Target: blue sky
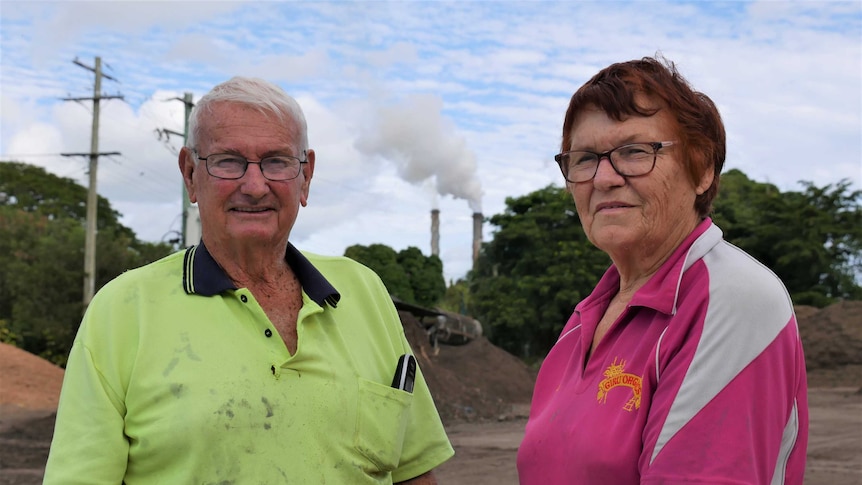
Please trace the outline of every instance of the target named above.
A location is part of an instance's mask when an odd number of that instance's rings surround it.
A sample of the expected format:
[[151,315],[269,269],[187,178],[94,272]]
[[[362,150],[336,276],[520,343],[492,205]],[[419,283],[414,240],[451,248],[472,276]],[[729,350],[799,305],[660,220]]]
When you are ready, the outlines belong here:
[[[694,87],[711,96],[723,114],[729,136],[726,169],[738,168],[754,180],[773,183],[783,190],[801,190],[800,179],[823,186],[847,179],[862,189],[862,1],[601,2],[491,1],[475,2],[322,2],[0,1],[0,159],[24,161],[87,184],[86,159],[63,157],[59,153],[89,152],[92,106],[61,99],[92,96],[93,74],[71,62],[75,59],[91,67],[99,55],[106,73],[118,81],[103,80],[102,92],[125,97],[101,102],[99,150],[122,155],[100,158],[98,188],[141,239],[156,241],[171,237],[181,228],[181,181],[175,161],[181,139],[159,140],[156,129],[183,130],[183,104],[175,99],[190,91],[195,100],[214,85],[237,74],[272,80],[298,99],[308,118],[310,144],[318,153],[309,206],[302,211],[290,238],[298,247],[323,254],[341,254],[351,244],[381,243],[400,250],[412,245],[430,254],[430,209],[440,208],[440,252],[447,280],[462,277],[471,265],[472,213],[477,210],[488,216],[504,211],[506,198],[523,195],[551,184],[561,186],[561,177],[552,157],[559,149],[562,118],[570,95],[595,72],[611,63],[660,53],[675,62]],[[490,240],[493,228],[486,224],[483,238]]]

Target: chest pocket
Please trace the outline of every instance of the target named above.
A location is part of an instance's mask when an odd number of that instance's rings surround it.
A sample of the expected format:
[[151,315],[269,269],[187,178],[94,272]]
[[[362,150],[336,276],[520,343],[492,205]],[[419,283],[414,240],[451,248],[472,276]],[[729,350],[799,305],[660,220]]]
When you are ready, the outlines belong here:
[[400,458],[408,420],[409,412],[413,397],[410,393],[360,378],[359,385],[359,400],[354,439],[354,446],[359,453],[370,461],[377,468],[366,471],[373,473],[392,471],[397,468]]

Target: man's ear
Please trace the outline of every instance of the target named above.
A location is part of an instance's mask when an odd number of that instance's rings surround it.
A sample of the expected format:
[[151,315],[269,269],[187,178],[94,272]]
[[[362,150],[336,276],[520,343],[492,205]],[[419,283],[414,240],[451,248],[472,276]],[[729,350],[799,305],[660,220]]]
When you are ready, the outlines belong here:
[[300,198],[300,202],[303,207],[307,206],[311,180],[313,176],[315,161],[315,153],[313,149],[308,149],[306,152],[306,157],[307,163],[302,165],[302,175],[304,178],[302,185]]
[[178,164],[189,199],[193,203],[197,202],[196,197],[194,181],[194,175],[197,165],[194,152],[187,147],[183,147],[180,152],[178,158]]

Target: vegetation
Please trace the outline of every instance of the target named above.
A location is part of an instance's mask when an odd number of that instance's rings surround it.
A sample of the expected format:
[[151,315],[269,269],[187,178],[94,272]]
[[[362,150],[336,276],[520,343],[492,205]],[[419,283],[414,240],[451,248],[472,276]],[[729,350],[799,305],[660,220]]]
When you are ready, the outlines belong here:
[[808,182],[801,182],[804,191],[781,193],[774,185],[754,182],[737,170],[731,170],[722,175],[721,188],[714,208],[713,219],[725,232],[725,238],[750,254],[775,272],[787,286],[795,303],[822,307],[839,300],[862,300],[862,288],[859,284],[859,277],[862,273],[862,191],[850,191],[850,181],[845,181],[819,188]]
[[[436,256],[426,256],[413,246],[398,252],[382,244],[348,247],[344,255],[363,263],[378,273],[392,295],[406,302],[470,315],[483,322],[485,334],[495,344],[527,359],[546,355],[577,303],[589,294],[611,261],[586,239],[570,196],[563,188],[550,186],[522,196],[507,198],[505,211],[487,219],[496,229],[491,241],[484,243],[476,266],[465,278],[446,288],[441,260]],[[84,232],[86,190],[70,179],[58,177],[32,165],[0,161],[0,341],[9,342],[63,366],[82,314]],[[802,181],[802,190],[782,192],[772,185],[752,181],[736,169],[724,173],[712,216],[729,240],[768,266],[785,282],[795,303],[822,307],[842,299],[862,300],[862,192],[851,190],[848,180],[821,188]],[[119,215],[104,198],[99,197],[96,289],[124,271],[148,263],[175,250],[171,245],[139,242],[133,231],[119,223]]]
[[471,300],[469,286],[465,279],[460,279],[454,282],[450,281],[450,285],[447,287],[442,299],[437,305],[438,308],[451,312],[465,315],[469,314],[468,309]]
[[609,258],[588,241],[582,229],[570,195],[560,188],[550,186],[518,198],[506,198],[506,212],[491,217],[489,222],[498,228],[492,240],[484,244],[476,267],[469,279],[471,298],[470,313],[485,325],[486,334],[496,344],[517,355],[528,356],[545,352],[555,341],[577,302],[587,296],[595,283],[610,264]]
[[[483,245],[477,268],[468,278],[470,290],[469,312],[484,324],[490,339],[510,352],[526,358],[546,355],[576,304],[589,294],[610,263],[607,257],[586,240],[569,194],[562,188],[550,186],[521,197],[507,199],[505,213],[490,217],[490,223],[497,227],[493,240]],[[736,169],[722,175],[721,187],[712,218],[724,232],[725,238],[768,266],[784,281],[795,303],[822,307],[841,299],[862,300],[859,278],[862,273],[862,193],[850,190],[848,181],[820,188],[802,181],[803,191],[781,192],[773,185],[754,182]]]
[[[83,306],[85,220],[86,216],[86,190],[71,179],[55,176],[38,167],[22,163],[0,162],[0,341],[11,343],[60,365],[64,364],[82,316]],[[96,285],[97,289],[124,271],[147,263],[170,253],[174,248],[166,244],[156,244],[137,241],[133,231],[118,222],[119,216],[106,199],[98,197],[96,260]]]
[[369,246],[354,245],[347,248],[344,255],[361,263],[375,271],[381,278],[391,295],[405,302],[428,307],[435,306],[442,298],[446,291],[442,262],[437,255],[424,256],[418,248],[410,247],[397,253],[390,247],[380,244],[373,244]]

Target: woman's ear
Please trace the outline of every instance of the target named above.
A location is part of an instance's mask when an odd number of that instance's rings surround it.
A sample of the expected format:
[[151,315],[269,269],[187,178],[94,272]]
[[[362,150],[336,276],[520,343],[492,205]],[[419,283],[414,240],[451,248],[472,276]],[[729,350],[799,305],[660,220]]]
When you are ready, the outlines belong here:
[[714,170],[710,165],[704,172],[700,179],[700,181],[695,188],[696,195],[699,196],[706,192],[712,185],[715,177]]

